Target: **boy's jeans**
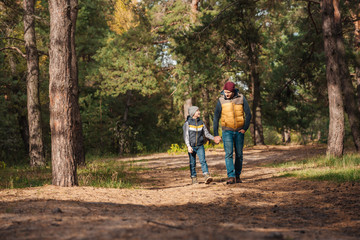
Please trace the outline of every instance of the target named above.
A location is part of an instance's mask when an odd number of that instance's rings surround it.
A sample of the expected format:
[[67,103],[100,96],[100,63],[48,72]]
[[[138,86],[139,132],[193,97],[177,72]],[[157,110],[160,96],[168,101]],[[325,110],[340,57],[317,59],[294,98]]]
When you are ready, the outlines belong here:
[[[241,132],[225,130],[222,134],[222,139],[224,144],[225,156],[225,160],[227,172],[227,176],[230,177],[240,176],[242,170],[243,158],[243,150],[244,138],[244,134],[240,133]],[[235,167],[234,169],[233,156],[233,149],[235,146]]]
[[197,176],[196,171],[196,155],[198,155],[199,160],[203,174],[208,173],[208,167],[205,158],[205,150],[203,144],[202,146],[192,147],[193,148],[193,152],[191,153],[187,153],[189,154],[190,164],[190,169],[191,177],[195,177]]

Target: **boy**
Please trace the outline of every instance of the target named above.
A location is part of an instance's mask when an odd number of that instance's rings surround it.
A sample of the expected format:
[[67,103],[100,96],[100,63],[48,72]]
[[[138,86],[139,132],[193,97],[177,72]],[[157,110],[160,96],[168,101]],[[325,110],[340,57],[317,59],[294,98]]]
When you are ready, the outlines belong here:
[[199,162],[201,163],[201,168],[205,178],[205,184],[209,184],[213,180],[209,173],[207,164],[205,158],[205,150],[203,145],[204,143],[204,136],[208,137],[207,138],[215,141],[215,143],[219,143],[221,138],[218,136],[214,138],[209,132],[204,124],[200,118],[200,111],[198,107],[194,106],[191,106],[188,111],[189,114],[183,126],[183,133],[185,144],[187,145],[190,163],[190,169],[192,184],[197,184],[196,165],[196,154],[199,158]]

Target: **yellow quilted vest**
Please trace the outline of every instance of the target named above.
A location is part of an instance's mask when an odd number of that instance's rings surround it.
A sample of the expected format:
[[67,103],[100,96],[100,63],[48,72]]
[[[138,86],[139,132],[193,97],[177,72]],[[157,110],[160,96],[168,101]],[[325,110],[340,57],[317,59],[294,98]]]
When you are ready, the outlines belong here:
[[237,131],[241,129],[244,125],[245,121],[245,119],[243,107],[243,96],[240,94],[234,98],[230,99],[225,99],[223,95],[219,99],[222,107],[221,118],[221,125],[223,130],[230,130]]

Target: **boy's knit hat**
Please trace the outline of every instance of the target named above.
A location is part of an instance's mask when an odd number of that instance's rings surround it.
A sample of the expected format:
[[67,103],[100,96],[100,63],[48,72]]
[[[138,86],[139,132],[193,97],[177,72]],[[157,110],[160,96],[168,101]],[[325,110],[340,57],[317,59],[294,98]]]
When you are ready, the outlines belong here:
[[226,83],[225,84],[223,90],[227,90],[233,92],[234,92],[235,88],[235,84],[232,82],[228,82]]
[[195,113],[199,108],[196,106],[191,106],[190,108],[189,106],[188,112],[190,116],[190,117],[194,117],[193,116]]

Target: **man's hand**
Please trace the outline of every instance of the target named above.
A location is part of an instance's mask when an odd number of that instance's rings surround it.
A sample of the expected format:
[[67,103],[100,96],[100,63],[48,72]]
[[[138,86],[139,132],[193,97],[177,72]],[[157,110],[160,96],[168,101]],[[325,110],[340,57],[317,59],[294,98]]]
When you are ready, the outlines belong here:
[[219,144],[221,140],[221,137],[219,136],[215,136],[214,138],[214,142],[217,144]]
[[239,130],[240,133],[245,134],[246,131],[243,129]]
[[190,145],[188,148],[188,152],[191,153],[193,152],[193,149]]

